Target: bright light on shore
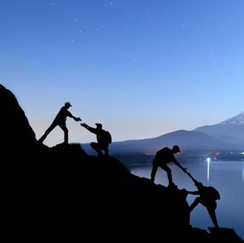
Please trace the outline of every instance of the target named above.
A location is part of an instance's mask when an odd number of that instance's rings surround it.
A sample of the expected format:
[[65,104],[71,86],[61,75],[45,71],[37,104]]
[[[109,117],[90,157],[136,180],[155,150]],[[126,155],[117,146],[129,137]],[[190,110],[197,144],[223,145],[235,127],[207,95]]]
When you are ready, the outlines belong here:
[[211,158],[207,158],[207,181],[209,181],[210,177],[210,164]]

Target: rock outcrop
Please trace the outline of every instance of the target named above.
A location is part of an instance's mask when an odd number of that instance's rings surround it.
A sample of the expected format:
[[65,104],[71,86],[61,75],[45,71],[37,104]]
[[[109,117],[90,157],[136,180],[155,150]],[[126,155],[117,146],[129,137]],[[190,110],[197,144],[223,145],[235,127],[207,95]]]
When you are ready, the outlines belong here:
[[31,148],[35,147],[36,140],[34,131],[32,129],[24,112],[21,108],[16,98],[13,93],[0,84],[0,93],[1,115],[0,123],[1,135],[1,141],[0,143],[2,154],[6,156],[5,159],[15,157],[13,156],[19,157],[20,153],[26,154],[26,151],[30,151]]

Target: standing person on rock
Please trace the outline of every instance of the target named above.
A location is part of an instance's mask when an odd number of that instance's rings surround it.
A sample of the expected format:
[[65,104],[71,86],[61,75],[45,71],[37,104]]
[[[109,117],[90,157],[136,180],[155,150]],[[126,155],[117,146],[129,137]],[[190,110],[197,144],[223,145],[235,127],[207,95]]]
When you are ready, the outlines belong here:
[[39,142],[43,143],[43,142],[51,131],[57,126],[59,126],[64,132],[64,143],[67,144],[68,144],[68,129],[66,125],[66,121],[67,117],[71,117],[72,118],[77,122],[81,121],[80,117],[76,117],[71,114],[68,110],[68,109],[73,106],[68,102],[67,101],[63,107],[62,107],[57,115],[51,125],[46,131],[43,136],[39,139]]

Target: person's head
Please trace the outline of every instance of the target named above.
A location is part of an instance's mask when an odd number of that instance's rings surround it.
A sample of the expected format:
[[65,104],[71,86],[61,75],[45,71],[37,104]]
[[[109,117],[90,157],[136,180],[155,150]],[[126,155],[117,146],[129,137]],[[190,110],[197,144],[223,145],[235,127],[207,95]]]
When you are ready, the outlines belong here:
[[172,150],[174,154],[179,153],[177,152],[181,153],[179,146],[175,145],[175,147],[174,145]]
[[65,105],[66,108],[68,109],[73,106],[68,102],[66,102]]
[[101,130],[102,128],[102,124],[98,123],[95,124],[97,129]]

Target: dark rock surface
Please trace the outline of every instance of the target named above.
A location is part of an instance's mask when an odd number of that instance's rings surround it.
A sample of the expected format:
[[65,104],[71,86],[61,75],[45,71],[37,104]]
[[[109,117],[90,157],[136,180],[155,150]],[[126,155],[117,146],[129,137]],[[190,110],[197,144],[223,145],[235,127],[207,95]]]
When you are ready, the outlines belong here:
[[[72,242],[74,239],[91,241],[96,240],[116,241],[120,240],[151,241],[175,242],[179,240],[186,240],[190,242],[202,241],[217,242],[224,237],[217,232],[211,234],[199,229],[191,228],[189,224],[189,207],[186,201],[186,190],[170,189],[160,185],[153,184],[150,180],[132,175],[122,163],[113,157],[103,157],[99,158],[87,155],[78,144],[68,145],[61,144],[51,148],[47,147],[38,143],[26,117],[13,94],[0,85],[0,96],[4,107],[1,119],[1,150],[2,158],[1,169],[3,181],[2,199],[3,218],[4,226],[3,231],[8,237],[9,241],[15,239],[29,241],[46,240],[44,241],[59,240]],[[234,238],[232,233],[223,240],[234,242],[242,242],[238,237]]]
[[36,141],[34,132],[29,124],[28,120],[26,117],[24,112],[19,105],[17,100],[11,91],[7,90],[4,86],[0,85],[0,103],[2,104],[1,111],[1,117],[0,121],[1,129],[1,142],[4,142],[4,144],[8,145],[13,143],[13,141],[20,146],[23,144],[26,146],[33,144]]

